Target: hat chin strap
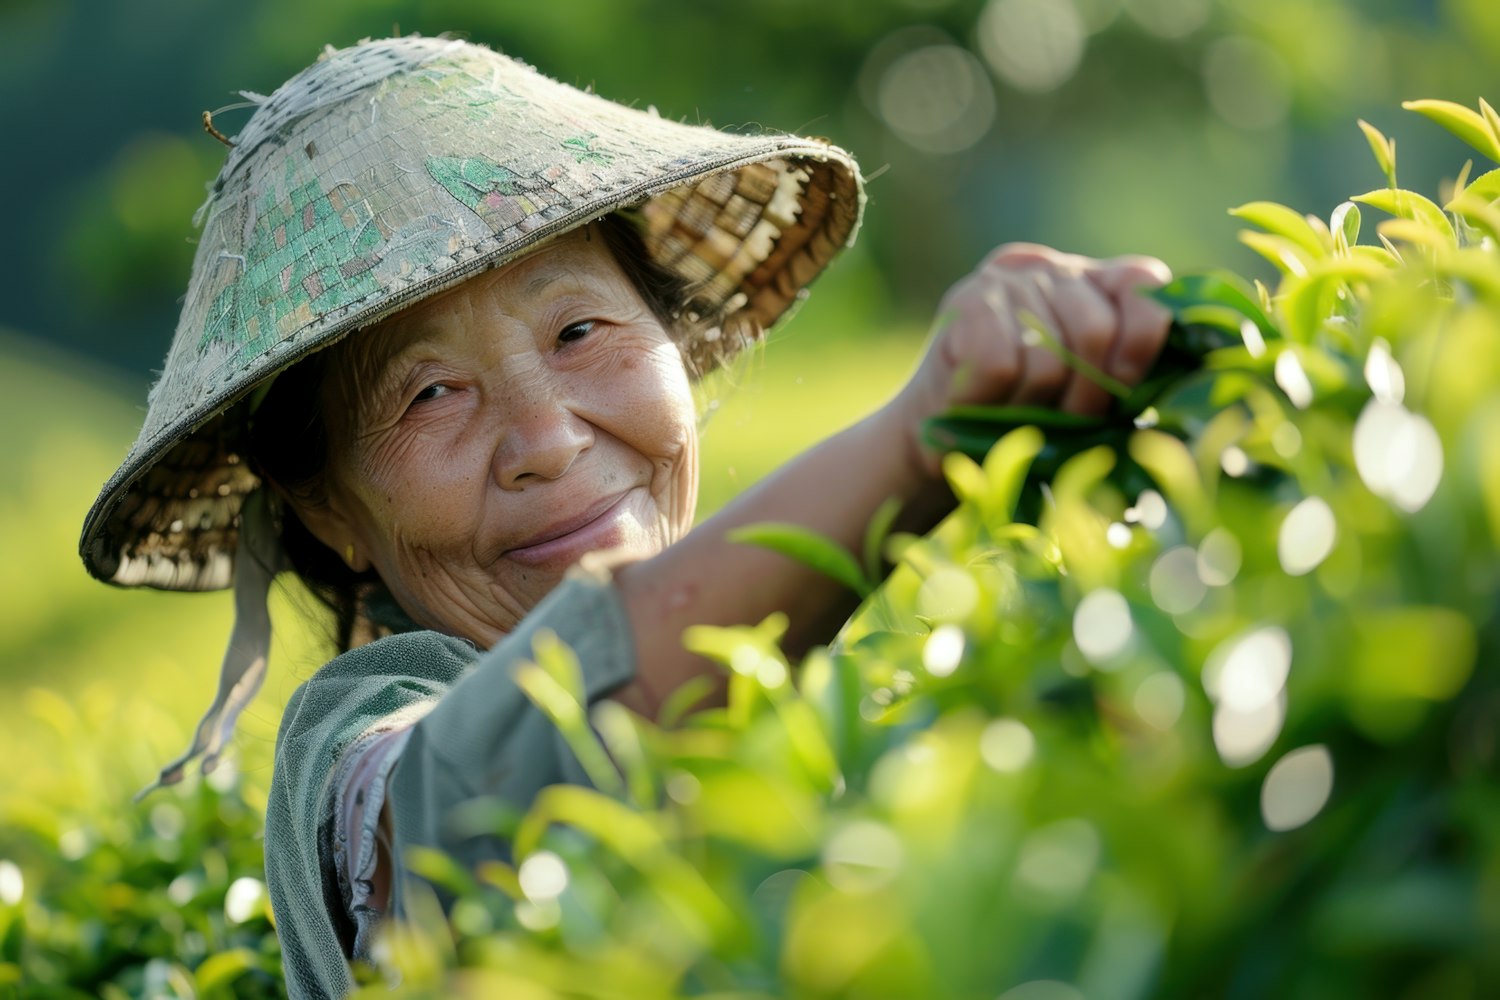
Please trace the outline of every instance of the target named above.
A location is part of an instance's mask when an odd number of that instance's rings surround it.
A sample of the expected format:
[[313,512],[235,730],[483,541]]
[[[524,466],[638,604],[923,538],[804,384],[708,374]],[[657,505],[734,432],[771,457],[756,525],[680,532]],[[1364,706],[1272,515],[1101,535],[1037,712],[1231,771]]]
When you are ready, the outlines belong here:
[[241,509],[233,578],[235,620],[221,668],[217,696],[199,723],[189,749],[162,769],[157,780],[135,796],[137,802],[156,789],[181,782],[188,763],[201,756],[201,773],[211,773],[234,730],[239,715],[257,693],[265,677],[271,641],[271,624],[268,606],[269,590],[277,572],[288,567],[275,522],[272,496],[266,487],[257,487],[246,496]]

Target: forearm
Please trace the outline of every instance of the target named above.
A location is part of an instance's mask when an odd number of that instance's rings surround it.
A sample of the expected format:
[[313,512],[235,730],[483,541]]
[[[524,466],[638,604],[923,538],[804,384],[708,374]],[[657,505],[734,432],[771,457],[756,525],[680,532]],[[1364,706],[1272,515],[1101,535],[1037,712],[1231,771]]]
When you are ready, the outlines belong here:
[[681,647],[682,631],[694,624],[752,624],[779,610],[789,617],[786,649],[795,656],[814,644],[828,641],[856,606],[857,597],[840,583],[785,556],[761,547],[733,542],[727,537],[735,528],[759,522],[789,522],[818,533],[857,553],[870,518],[889,497],[903,504],[899,523],[904,530],[926,531],[946,513],[953,501],[945,486],[926,475],[910,452],[909,435],[890,406],[828,439],[775,471],[657,557],[618,570],[615,579],[634,629],[641,673],[637,683],[621,700],[652,714],[662,699],[684,681],[713,669]]

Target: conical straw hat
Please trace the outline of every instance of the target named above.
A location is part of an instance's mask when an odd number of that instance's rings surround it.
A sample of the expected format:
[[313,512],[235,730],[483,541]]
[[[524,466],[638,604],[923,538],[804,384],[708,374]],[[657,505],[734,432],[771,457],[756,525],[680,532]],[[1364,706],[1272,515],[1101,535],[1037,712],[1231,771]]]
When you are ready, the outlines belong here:
[[857,230],[863,198],[857,167],[846,152],[820,141],[782,134],[737,135],[675,122],[555,82],[511,58],[463,41],[413,37],[368,42],[326,55],[263,101],[237,137],[201,215],[202,232],[180,321],[138,439],[89,512],[79,546],[88,572],[110,583],[175,590],[217,590],[231,583],[242,503],[260,482],[241,455],[247,405],[234,405],[285,367],[374,321],[624,206],[640,206],[647,252],[693,285],[694,307],[721,320],[684,352],[700,370],[737,349],[780,317]]

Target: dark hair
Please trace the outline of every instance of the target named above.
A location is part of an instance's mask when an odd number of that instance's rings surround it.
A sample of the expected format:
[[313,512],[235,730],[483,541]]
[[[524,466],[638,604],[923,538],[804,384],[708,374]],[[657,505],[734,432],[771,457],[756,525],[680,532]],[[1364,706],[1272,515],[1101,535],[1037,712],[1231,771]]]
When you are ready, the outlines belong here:
[[[255,472],[304,506],[315,507],[327,502],[325,476],[329,459],[329,435],[320,405],[336,350],[325,348],[277,375],[249,422],[247,454]],[[312,595],[333,614],[331,641],[339,653],[390,632],[395,602],[374,570],[357,573],[309,531],[292,509],[285,510],[280,540],[292,566]],[[634,218],[615,213],[598,220],[587,232],[598,232],[608,250],[647,305],[679,344],[698,329],[687,282],[655,262],[648,254]]]

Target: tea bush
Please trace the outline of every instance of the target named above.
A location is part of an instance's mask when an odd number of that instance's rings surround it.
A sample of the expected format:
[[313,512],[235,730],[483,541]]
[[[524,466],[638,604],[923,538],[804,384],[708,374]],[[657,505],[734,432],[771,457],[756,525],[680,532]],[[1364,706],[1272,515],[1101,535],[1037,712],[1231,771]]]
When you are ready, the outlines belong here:
[[[518,865],[493,863],[470,875],[429,854],[411,862],[457,901],[445,926],[430,899],[385,938],[384,963],[407,995],[826,997],[1479,996],[1500,981],[1500,801],[1496,762],[1500,682],[1492,668],[1500,587],[1500,171],[1460,175],[1442,206],[1397,186],[1394,145],[1364,125],[1387,185],[1338,206],[1327,221],[1260,201],[1233,212],[1256,228],[1242,237],[1281,271],[1275,291],[1222,274],[1187,277],[1161,292],[1180,322],[1158,377],[1100,422],[1003,409],[956,412],[931,430],[984,459],[952,454],[945,467],[961,508],[928,539],[873,537],[863,560],[792,532],[766,528],[748,538],[800,555],[858,586],[883,549],[900,566],[835,648],[790,665],[778,649],[779,619],[751,628],[690,630],[687,641],[731,672],[729,707],[652,725],[607,702],[586,726],[576,716],[577,668],[563,648],[543,648],[521,681],[569,733],[599,788],[551,787],[522,816],[498,804],[474,807],[465,822],[509,837]],[[1412,106],[1500,161],[1500,123],[1492,109],[1416,101]]]
[[[1493,670],[1500,591],[1500,171],[1462,170],[1439,204],[1397,186],[1394,145],[1365,125],[1385,186],[1338,206],[1327,221],[1261,201],[1234,210],[1253,228],[1243,238],[1281,273],[1274,290],[1225,274],[1187,276],[1161,292],[1180,322],[1156,375],[1100,422],[1011,409],[963,410],[930,429],[958,449],[944,464],[960,508],[928,538],[886,537],[878,522],[858,555],[786,530],[748,533],[866,588],[885,558],[897,566],[835,646],[792,665],[776,645],[782,625],[692,630],[685,639],[730,672],[729,706],[690,714],[690,690],[655,724],[606,701],[585,724],[577,711],[578,670],[565,647],[545,643],[519,680],[568,734],[598,788],[551,787],[526,811],[476,802],[461,820],[510,839],[514,860],[466,873],[435,853],[407,860],[454,902],[445,920],[433,895],[413,892],[408,922],[387,929],[372,976],[405,996],[1126,998],[1149,996],[1488,996],[1500,985],[1500,679]],[[277,951],[259,888],[258,793],[231,774],[134,810],[86,805],[84,794],[123,803],[123,790],[94,784],[6,815],[0,861],[0,996],[278,996]],[[1500,121],[1491,109],[1416,101],[1412,106],[1500,162]]]

